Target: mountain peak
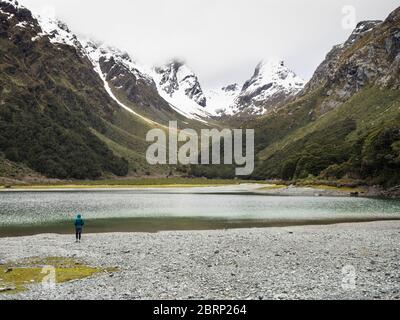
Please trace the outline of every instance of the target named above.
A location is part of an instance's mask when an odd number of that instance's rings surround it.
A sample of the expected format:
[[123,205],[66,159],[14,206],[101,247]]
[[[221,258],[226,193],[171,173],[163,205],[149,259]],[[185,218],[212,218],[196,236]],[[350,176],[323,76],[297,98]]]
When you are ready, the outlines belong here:
[[148,71],[134,60],[127,52],[105,44],[101,42],[95,41],[91,39],[78,39],[82,45],[86,55],[89,57],[98,73],[102,74],[105,72],[107,75],[110,71],[104,66],[109,62],[113,62],[109,65],[112,66],[118,65],[121,68],[125,69],[136,77],[136,79],[140,79],[144,81],[150,85],[154,85],[153,79],[148,75]]
[[387,23],[388,23],[400,20],[400,7],[397,8],[391,12],[385,21]]
[[288,80],[289,84],[293,82],[300,85],[305,82],[295,74],[295,73],[285,66],[284,60],[272,60],[270,61],[261,61],[256,67],[253,77],[246,82],[243,87],[243,90],[251,89],[251,87],[258,87],[263,84],[269,84],[273,82],[283,81]]
[[207,102],[197,76],[182,60],[174,59],[163,66],[157,67],[154,68],[157,86],[159,87],[160,91],[166,93],[170,99],[166,99],[172,104],[174,104],[174,97],[180,96],[180,100],[185,97],[195,102],[199,107],[205,107]]
[[380,20],[365,20],[367,21],[362,21],[358,23],[349,38],[346,42],[345,44],[350,44],[354,42],[361,37],[361,36],[370,31],[383,22]]
[[285,66],[285,62],[282,60],[276,60],[272,59],[270,60],[262,60],[257,64],[256,69],[270,68],[275,67],[283,67]]
[[286,67],[284,61],[280,60],[272,60],[270,61],[263,61],[258,64],[255,70],[253,77],[247,81],[245,83],[242,90],[242,97],[248,97],[252,102],[259,101],[257,102],[264,100],[275,93],[279,91],[292,92],[301,90],[306,82],[299,77],[292,71]]
[[179,68],[186,65],[186,61],[184,59],[178,58],[173,58],[169,60],[165,65],[169,65],[173,66],[177,68]]
[[305,86],[305,81],[299,77],[291,70],[285,66],[284,60],[262,60],[256,67],[253,76],[247,81],[244,84],[241,91],[236,98],[234,104],[230,109],[232,114],[238,113],[257,114],[262,114],[268,111],[269,107],[277,107],[298,93]]
[[101,42],[95,41],[91,39],[80,39],[80,41],[84,46],[87,50],[89,48],[92,50],[98,50],[98,53],[104,56],[108,56],[109,58],[113,57],[114,58],[120,58],[120,59],[130,63],[135,63],[135,62],[128,53],[112,46],[107,45]]
[[207,110],[214,115],[221,114],[234,115],[239,114],[253,115],[264,114],[271,107],[278,107],[298,93],[305,86],[305,81],[299,77],[292,71],[286,67],[284,60],[262,60],[257,65],[251,78],[241,86],[237,83],[226,86],[219,90],[211,90],[207,92]]
[[76,36],[75,36],[64,22],[56,18],[47,16],[39,15],[34,16],[37,20],[42,30],[42,31],[35,39],[39,37],[47,36],[50,42],[54,44],[63,44],[75,47],[80,49],[81,45]]
[[0,0],[0,4],[2,1],[2,3],[7,4],[13,6],[13,7],[18,9],[21,8],[25,8],[16,0]]

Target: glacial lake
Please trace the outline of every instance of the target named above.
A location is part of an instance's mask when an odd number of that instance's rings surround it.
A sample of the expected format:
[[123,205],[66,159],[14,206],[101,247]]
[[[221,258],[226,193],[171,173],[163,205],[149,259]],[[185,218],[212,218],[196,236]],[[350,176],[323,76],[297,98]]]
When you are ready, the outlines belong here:
[[0,237],[9,236],[29,235],[41,233],[69,233],[73,231],[73,220],[77,213],[82,214],[86,222],[85,232],[155,232],[165,230],[200,230],[234,228],[281,226],[386,220],[400,220],[400,200],[389,200],[365,198],[333,197],[275,196],[270,196],[226,188],[169,188],[167,189],[97,190],[33,191],[10,191],[0,192]]

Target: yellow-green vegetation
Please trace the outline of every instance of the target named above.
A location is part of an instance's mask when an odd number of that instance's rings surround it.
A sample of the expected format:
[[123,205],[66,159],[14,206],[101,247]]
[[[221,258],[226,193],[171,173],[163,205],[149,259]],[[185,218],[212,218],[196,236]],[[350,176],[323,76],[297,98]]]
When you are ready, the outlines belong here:
[[[323,190],[340,192],[347,193],[356,192],[361,193],[365,191],[365,190],[359,187],[355,187],[339,186],[320,184],[308,183],[296,182],[296,187],[300,187],[299,188],[303,187],[312,188],[318,190]],[[261,191],[265,191],[274,190],[284,189],[288,187],[287,185],[268,185],[266,186],[258,189]]]
[[340,187],[325,185],[306,185],[306,187],[310,187],[316,189],[322,190],[326,190],[342,192],[358,192],[360,193],[364,191],[364,190],[360,188],[350,187]]
[[[141,178],[136,179],[116,180],[75,181],[63,181],[50,183],[28,184],[17,184],[11,187],[11,189],[48,189],[55,188],[59,189],[84,188],[131,188],[152,188],[156,187],[161,188],[167,188],[172,187],[176,188],[183,187],[204,187],[211,186],[234,185],[238,185],[244,183],[264,183],[259,181],[226,179],[213,179],[191,178],[151,178],[147,179]],[[3,184],[3,190],[5,187]]]
[[267,190],[272,190],[283,189],[287,187],[286,185],[277,185],[273,184],[275,185],[267,185],[259,189],[260,190],[264,191]]
[[7,289],[2,292],[0,290],[0,294],[14,294],[23,291],[28,290],[30,284],[37,284],[42,282],[45,277],[49,275],[50,268],[54,268],[55,274],[55,283],[64,283],[69,281],[81,279],[89,277],[105,272],[112,273],[118,270],[115,268],[101,268],[89,266],[84,263],[83,262],[73,258],[57,257],[51,257],[43,258],[35,257],[12,262],[0,266],[0,288]]
[[327,180],[319,179],[313,176],[310,176],[305,179],[299,180],[294,183],[298,187],[308,187],[321,190],[326,190],[342,192],[358,192],[360,193],[364,192],[366,187],[361,185],[363,184],[360,181],[348,179],[331,180]]

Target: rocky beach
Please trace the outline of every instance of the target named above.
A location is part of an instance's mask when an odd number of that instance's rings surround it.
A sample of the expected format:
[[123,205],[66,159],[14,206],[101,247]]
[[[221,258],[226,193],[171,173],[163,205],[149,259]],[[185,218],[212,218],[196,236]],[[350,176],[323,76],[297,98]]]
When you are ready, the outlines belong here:
[[0,239],[0,263],[4,264],[30,257],[62,257],[79,259],[91,266],[103,268],[117,268],[115,272],[103,272],[88,278],[58,284],[52,290],[39,284],[28,285],[28,290],[13,294],[0,293],[0,299],[212,299],[400,299],[400,221],[386,221],[381,222],[338,224],[325,226],[303,226],[278,228],[147,233],[117,233],[84,235],[83,243],[75,243],[73,235],[42,234],[36,236]]

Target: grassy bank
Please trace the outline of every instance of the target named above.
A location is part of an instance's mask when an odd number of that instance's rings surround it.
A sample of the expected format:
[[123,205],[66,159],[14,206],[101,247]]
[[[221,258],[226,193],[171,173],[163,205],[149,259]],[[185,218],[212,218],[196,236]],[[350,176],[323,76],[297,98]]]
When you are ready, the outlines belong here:
[[265,183],[261,181],[240,180],[218,179],[186,178],[140,178],[136,179],[112,180],[96,180],[92,181],[88,180],[72,181],[38,182],[40,183],[18,183],[11,185],[1,184],[0,189],[34,189],[71,188],[128,188],[152,188],[157,187],[157,188],[180,187],[204,187],[213,186],[236,185],[244,183]]
[[291,185],[298,187],[308,187],[318,189],[347,192],[361,192],[366,189],[365,185],[359,181],[351,180],[343,180],[331,181],[312,178],[293,181],[272,181],[229,179],[184,178],[175,177],[169,178],[141,178],[98,180],[61,180],[33,182],[16,182],[13,184],[0,183],[0,190],[37,189],[98,189],[103,188],[107,189],[130,188],[177,188],[222,186],[246,184],[265,184],[264,190],[279,189],[283,189]]

